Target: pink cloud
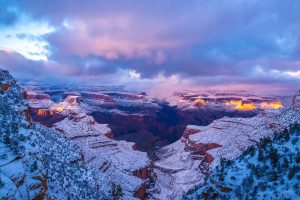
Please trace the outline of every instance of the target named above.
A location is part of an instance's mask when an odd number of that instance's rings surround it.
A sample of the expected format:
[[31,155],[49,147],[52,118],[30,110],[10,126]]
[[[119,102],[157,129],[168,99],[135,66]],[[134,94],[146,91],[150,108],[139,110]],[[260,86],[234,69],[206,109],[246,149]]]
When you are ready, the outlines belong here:
[[185,45],[185,43],[180,40],[172,38],[173,37],[167,38],[161,36],[165,30],[162,30],[160,25],[154,25],[150,23],[149,26],[145,25],[142,25],[132,17],[120,15],[116,16],[112,15],[112,16],[101,17],[88,21],[68,19],[68,27],[64,27],[62,26],[58,32],[54,33],[50,37],[50,41],[55,44],[56,48],[60,49],[64,54],[84,56],[91,55],[101,56],[110,59],[117,59],[124,56],[126,59],[145,58],[153,61],[156,63],[162,63],[165,59],[164,50],[175,48]]

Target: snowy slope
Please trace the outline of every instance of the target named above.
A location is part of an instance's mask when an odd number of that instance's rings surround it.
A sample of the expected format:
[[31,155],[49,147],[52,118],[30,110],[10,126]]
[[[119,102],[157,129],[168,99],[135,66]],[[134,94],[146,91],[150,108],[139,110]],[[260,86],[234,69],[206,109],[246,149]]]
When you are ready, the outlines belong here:
[[140,188],[144,184],[148,177],[148,175],[142,176],[137,175],[139,170],[145,171],[143,173],[148,173],[148,167],[150,163],[145,152],[141,152],[133,150],[134,143],[131,143],[123,141],[116,141],[111,138],[112,136],[111,130],[104,124],[98,124],[92,117],[87,115],[84,113],[73,113],[68,114],[68,117],[54,125],[54,129],[60,131],[63,136],[67,138],[79,148],[83,156],[84,164],[89,167],[98,169],[102,172],[108,175],[108,179],[103,181],[107,182],[106,185],[110,185],[113,182],[121,186],[124,193],[124,198],[132,198],[133,196]]
[[294,102],[290,108],[274,112],[267,112],[261,113],[254,117],[250,118],[231,118],[225,117],[219,120],[216,120],[208,126],[188,126],[182,138],[178,141],[161,149],[157,152],[158,160],[154,163],[155,167],[154,170],[157,176],[157,185],[152,192],[153,198],[164,199],[179,199],[181,195],[197,185],[203,184],[206,175],[210,173],[213,168],[220,164],[220,158],[232,159],[236,158],[251,145],[257,144],[263,137],[272,137],[276,133],[282,131],[290,125],[296,122],[300,122],[299,101],[300,91],[296,96]]
[[36,155],[38,150],[33,142],[31,130],[32,123],[28,114],[28,111],[22,90],[16,83],[12,76],[9,75],[8,71],[2,70],[0,68],[0,125],[1,123],[0,132],[1,130],[0,140],[0,199],[25,199],[42,198],[46,195],[47,186],[44,168],[43,168],[42,164]]
[[25,93],[8,72],[4,70],[0,70],[0,122],[1,126],[0,145],[0,199],[45,199],[111,199],[115,197],[116,193],[113,184],[108,184],[109,175],[101,172],[98,169],[87,167],[82,159],[82,153],[76,146],[65,138],[61,136],[59,132],[53,130],[42,126],[31,121]]
[[[88,114],[94,108],[86,104],[80,93],[73,92],[71,93],[64,93],[67,97],[61,102],[51,104],[51,107],[46,107],[46,109],[54,111],[65,117],[61,120],[53,125],[53,130],[58,131],[60,135],[67,139],[71,143],[76,146],[77,150],[81,153],[81,159],[85,167],[99,170],[99,173],[96,172],[96,176],[99,175],[98,179],[103,183],[98,186],[100,190],[107,194],[110,192],[110,186],[113,184],[119,185],[123,192],[123,198],[128,199],[133,199],[134,197],[143,198],[146,194],[145,186],[149,176],[149,167],[150,163],[146,153],[134,150],[135,143],[113,140],[113,134],[106,124],[99,124]],[[91,93],[82,93],[86,99],[91,97],[100,99],[110,99],[106,96],[95,92]]]
[[300,174],[300,153],[299,149],[300,141],[300,127],[299,124],[279,134],[272,140],[264,140],[256,147],[251,148],[237,159],[231,162],[223,161],[221,165],[214,170],[204,185],[198,189],[189,192],[185,199],[260,199],[300,199],[300,186],[299,182]]
[[[61,115],[60,120],[51,126],[51,127],[70,142],[76,146],[77,150],[81,152],[83,162],[85,167],[98,170],[99,178],[103,183],[99,185],[99,190],[106,194],[110,193],[111,186],[114,184],[121,188],[123,194],[122,198],[127,199],[144,198],[146,194],[146,187],[150,174],[150,161],[145,152],[140,152],[135,150],[135,144],[131,142],[117,141],[113,139],[113,134],[106,124],[98,124],[89,114],[94,111],[101,109],[100,106],[115,105],[115,101],[118,101],[119,106],[128,107],[136,106],[139,107],[148,104],[149,99],[144,96],[125,92],[113,93],[114,100],[107,95],[96,92],[89,92],[85,91],[79,92],[74,91],[70,92],[64,92],[65,100],[47,105],[42,103],[37,105],[44,105],[43,110],[48,111],[45,115],[52,111]],[[36,107],[35,100],[39,101],[38,95],[32,95],[29,106]]]

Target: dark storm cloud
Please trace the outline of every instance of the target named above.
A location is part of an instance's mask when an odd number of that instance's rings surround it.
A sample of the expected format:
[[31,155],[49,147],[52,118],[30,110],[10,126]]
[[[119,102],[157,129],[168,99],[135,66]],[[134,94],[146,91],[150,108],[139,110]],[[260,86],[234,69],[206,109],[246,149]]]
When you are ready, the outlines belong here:
[[[32,61],[31,65],[20,66],[21,70],[27,70],[32,73],[53,71],[63,76],[88,76],[114,74],[121,70],[134,70],[145,78],[152,78],[160,74],[167,76],[178,75],[185,79],[192,79],[197,83],[202,81],[208,84],[233,82],[238,83],[258,84],[262,83],[269,84],[281,82],[291,84],[297,84],[299,77],[295,76],[289,77],[289,72],[297,72],[300,68],[299,64],[300,40],[300,1],[296,0],[281,1],[277,0],[234,0],[230,1],[220,0],[206,1],[202,0],[146,1],[130,0],[118,1],[114,0],[108,1],[77,1],[71,0],[61,1],[55,0],[47,1],[28,0],[24,1],[4,1],[0,16],[0,24],[13,24],[17,19],[14,12],[9,12],[14,8],[31,17],[32,20],[45,20],[56,30],[42,38],[49,43],[50,54],[47,63]],[[17,60],[21,59],[16,55]],[[1,64],[5,63],[1,60]]]

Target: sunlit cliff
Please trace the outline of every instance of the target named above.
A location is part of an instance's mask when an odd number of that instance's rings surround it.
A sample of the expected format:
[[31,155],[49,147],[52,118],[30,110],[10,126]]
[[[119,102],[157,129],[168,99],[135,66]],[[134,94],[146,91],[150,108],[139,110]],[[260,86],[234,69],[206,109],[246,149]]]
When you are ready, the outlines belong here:
[[271,102],[264,102],[260,103],[260,108],[263,109],[279,109],[283,107],[282,103],[278,101],[273,101]]
[[273,109],[271,110],[279,109],[283,107],[282,103],[280,101],[264,102],[259,103],[259,105],[257,105],[253,102],[250,101],[244,102],[241,100],[230,100],[232,101],[227,101],[225,104],[228,106],[234,107],[236,110],[245,111],[249,111],[257,109],[255,108],[268,109]]
[[205,100],[202,99],[198,99],[194,101],[195,105],[198,105],[205,106],[206,104]]
[[252,102],[244,102],[240,100],[241,101],[232,100],[227,102],[226,103],[227,106],[232,106],[237,110],[244,111],[248,111],[256,109],[256,105]]

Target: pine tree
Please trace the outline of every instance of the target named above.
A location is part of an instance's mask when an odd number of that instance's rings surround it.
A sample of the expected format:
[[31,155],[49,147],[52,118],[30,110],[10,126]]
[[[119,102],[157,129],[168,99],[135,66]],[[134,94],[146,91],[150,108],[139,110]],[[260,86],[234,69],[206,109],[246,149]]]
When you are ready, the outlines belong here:
[[263,149],[262,151],[261,147],[258,151],[258,161],[263,161],[264,159]]
[[294,165],[293,167],[289,168],[288,175],[288,179],[290,179],[291,180],[294,176],[296,170]]
[[284,169],[288,169],[289,165],[289,162],[287,158],[284,158],[283,161],[282,166]]
[[38,168],[37,162],[35,160],[34,162],[31,166],[31,170],[29,171],[33,172],[37,170]]
[[260,145],[263,149],[264,148],[270,143],[271,139],[269,137],[265,137],[267,138],[262,139],[260,143]]
[[298,151],[296,155],[295,159],[297,163],[300,163],[300,152]]
[[1,177],[1,173],[0,175],[0,188],[4,188],[3,187],[5,184],[2,179]]
[[273,167],[277,165],[276,164],[278,163],[278,150],[276,148],[272,147],[271,148],[269,152],[269,157],[271,161]]
[[121,198],[123,195],[123,191],[120,185],[118,185],[114,183],[113,182],[111,191],[113,199],[116,200],[121,199]]
[[288,141],[290,139],[290,135],[288,130],[286,127],[283,132],[283,137],[284,141]]
[[274,171],[271,171],[268,176],[269,180],[272,181],[276,181],[278,177],[277,173],[274,169]]
[[10,145],[11,141],[9,135],[9,133],[7,132],[5,132],[4,137],[4,142],[6,145]]

